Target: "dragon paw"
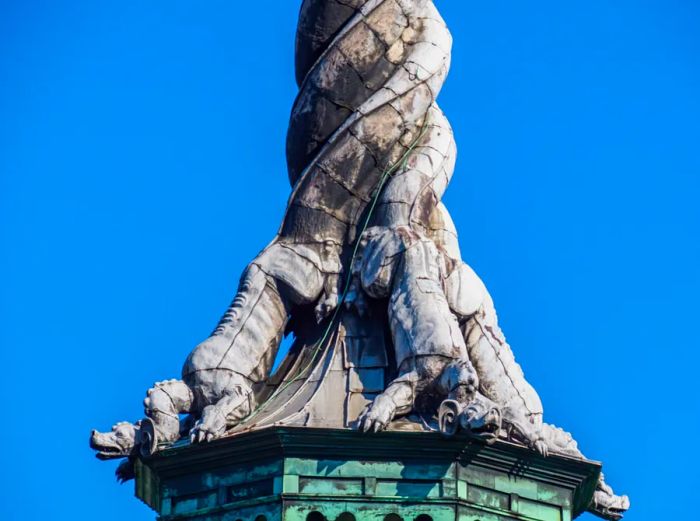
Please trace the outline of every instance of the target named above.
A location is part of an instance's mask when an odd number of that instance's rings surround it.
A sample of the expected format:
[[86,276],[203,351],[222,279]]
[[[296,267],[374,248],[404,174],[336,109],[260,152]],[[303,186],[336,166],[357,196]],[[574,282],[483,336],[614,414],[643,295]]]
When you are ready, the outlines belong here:
[[545,457],[549,455],[549,450],[548,446],[545,441],[542,438],[535,440],[532,445],[532,448],[538,452],[540,454]]
[[196,422],[194,426],[190,431],[190,442],[195,443],[208,442],[223,435],[225,433],[227,425],[226,418],[216,406],[211,405],[204,408],[201,418]]
[[388,395],[381,394],[370,404],[368,405],[358,419],[358,428],[364,432],[379,432],[385,430],[393,418],[396,407],[392,399]]

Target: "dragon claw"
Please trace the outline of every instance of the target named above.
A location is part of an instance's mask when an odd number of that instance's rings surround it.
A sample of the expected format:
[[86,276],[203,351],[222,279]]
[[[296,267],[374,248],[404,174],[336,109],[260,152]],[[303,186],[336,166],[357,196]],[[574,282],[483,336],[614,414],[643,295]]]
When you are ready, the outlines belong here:
[[372,426],[372,431],[375,433],[382,431],[386,429],[386,425],[383,423],[379,421],[374,421],[373,425]]
[[383,406],[378,397],[372,404],[368,405],[360,417],[358,422],[359,428],[362,432],[372,432],[376,433],[385,430],[390,422],[394,412],[389,407]]
[[549,450],[547,445],[543,439],[537,439],[533,444],[533,448],[540,454],[545,457],[547,457],[549,453]]
[[382,431],[386,429],[386,425],[379,421],[375,420],[368,419],[362,422],[361,426],[361,430],[366,433],[372,432],[375,433]]

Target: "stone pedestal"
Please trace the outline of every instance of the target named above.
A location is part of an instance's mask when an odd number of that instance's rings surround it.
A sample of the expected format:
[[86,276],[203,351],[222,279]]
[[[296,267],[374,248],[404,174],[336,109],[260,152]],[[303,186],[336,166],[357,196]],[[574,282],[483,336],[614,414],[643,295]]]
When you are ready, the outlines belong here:
[[513,520],[569,521],[584,511],[591,498],[600,470],[598,463],[555,456],[544,458],[522,447],[503,442],[489,446],[465,437],[446,439],[437,433],[413,432],[391,432],[369,435],[347,430],[272,427],[260,431],[245,433],[197,446],[175,446],[137,463],[136,495],[160,514],[160,520],[237,521],[487,521]]

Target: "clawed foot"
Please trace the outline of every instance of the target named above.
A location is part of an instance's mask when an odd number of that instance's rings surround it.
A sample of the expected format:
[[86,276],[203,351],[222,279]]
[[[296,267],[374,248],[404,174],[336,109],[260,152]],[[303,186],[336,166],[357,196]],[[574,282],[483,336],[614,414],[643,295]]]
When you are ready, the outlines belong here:
[[540,438],[533,442],[532,447],[535,450],[540,454],[545,457],[549,455],[549,449],[547,445],[544,440]]
[[195,443],[208,442],[223,435],[226,430],[226,418],[216,406],[211,405],[204,408],[201,418],[196,422],[194,426],[190,431],[190,439],[191,443]]
[[396,407],[392,399],[388,396],[384,394],[380,394],[374,401],[365,408],[358,421],[358,429],[364,432],[379,432],[385,430],[393,418]]

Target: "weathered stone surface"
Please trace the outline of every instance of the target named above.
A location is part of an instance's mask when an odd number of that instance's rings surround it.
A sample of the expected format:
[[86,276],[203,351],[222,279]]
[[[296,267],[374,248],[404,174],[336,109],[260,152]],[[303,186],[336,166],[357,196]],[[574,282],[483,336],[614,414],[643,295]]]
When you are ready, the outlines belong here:
[[[303,0],[296,40],[296,70],[299,92],[292,108],[287,141],[288,175],[293,188],[279,232],[244,272],[237,294],[212,335],[195,347],[183,366],[182,379],[157,383],[145,400],[145,418],[134,424],[118,424],[111,433],[93,433],[92,444],[102,458],[129,457],[118,473],[124,480],[132,476],[134,457],[155,452],[184,436],[194,444],[275,425],[356,429],[367,431],[440,429],[449,436],[461,429],[490,442],[503,437],[544,454],[557,453],[584,459],[570,435],[544,423],[541,400],[526,379],[500,329],[493,303],[482,281],[461,258],[454,224],[441,200],[455,169],[456,145],[449,122],[436,103],[450,66],[451,35],[431,0]],[[628,508],[628,498],[615,496],[600,478],[591,511],[616,520]],[[270,374],[283,335],[294,333],[296,343],[276,374]]]

